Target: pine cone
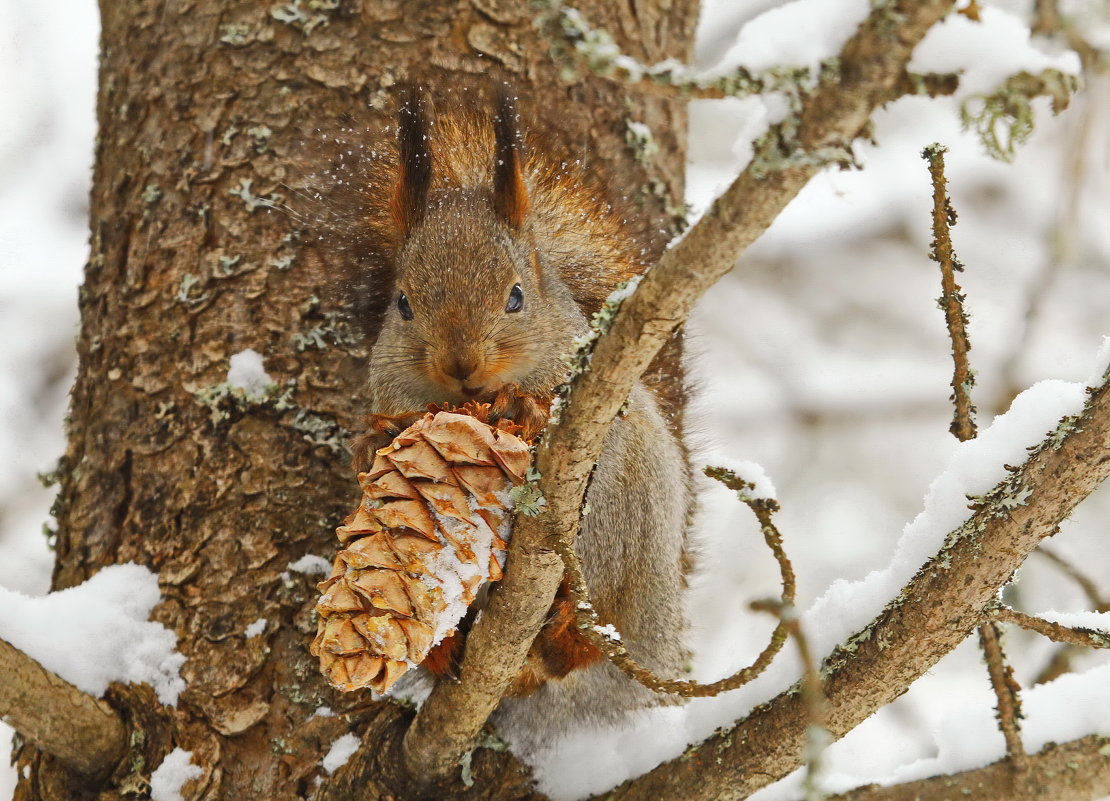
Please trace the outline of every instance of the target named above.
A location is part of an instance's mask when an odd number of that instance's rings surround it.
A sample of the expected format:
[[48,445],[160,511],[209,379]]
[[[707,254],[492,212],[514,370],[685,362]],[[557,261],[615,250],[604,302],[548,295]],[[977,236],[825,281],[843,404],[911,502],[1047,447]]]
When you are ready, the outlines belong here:
[[461,409],[428,413],[377,452],[370,470],[357,475],[364,494],[360,505],[336,531],[343,548],[337,555],[330,578],[320,584],[318,633],[311,647],[331,685],[346,692],[366,686],[383,693],[410,668],[419,664],[434,645],[453,632],[484,582],[500,580],[511,523],[510,486],[522,483],[531,458],[526,443],[514,435],[521,428],[506,419],[490,426],[488,404],[469,404]]

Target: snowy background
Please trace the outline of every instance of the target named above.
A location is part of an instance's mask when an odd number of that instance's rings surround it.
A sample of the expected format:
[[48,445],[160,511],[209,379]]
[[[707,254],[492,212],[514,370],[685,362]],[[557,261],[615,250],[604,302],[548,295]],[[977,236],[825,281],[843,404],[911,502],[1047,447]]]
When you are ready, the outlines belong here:
[[[702,386],[692,434],[698,442],[764,465],[784,506],[779,522],[799,575],[799,603],[806,608],[838,578],[858,580],[889,564],[903,528],[920,513],[929,483],[946,468],[957,446],[948,432],[950,363],[936,266],[928,260],[930,186],[920,149],[935,140],[950,146],[947,175],[960,221],[952,236],[964,264],[980,423],[985,427],[1023,389],[1042,379],[1085,380],[1102,336],[1110,334],[1110,85],[1104,75],[1056,119],[1038,104],[1037,131],[1010,166],[989,160],[973,136],[960,132],[954,100],[904,99],[876,116],[877,147],[858,147],[863,171],[822,173],[743,260],[742,268],[708,293],[694,321],[694,367]],[[77,286],[87,251],[86,206],[93,144],[97,21],[93,0],[47,3],[0,2],[0,293],[0,587],[37,596],[48,588],[51,556],[45,534],[53,491],[42,488],[35,473],[50,470],[63,449],[62,419],[73,373]],[[966,748],[953,732],[974,732],[980,762],[1001,754],[1001,740],[982,713],[994,702],[976,646],[970,641],[950,655],[906,694],[832,748],[830,773],[844,782],[890,777],[900,765],[940,756],[935,769],[954,766],[946,754]],[[709,490],[700,527],[705,567],[691,598],[700,677],[713,679],[762,648],[770,623],[746,610],[749,600],[777,594],[776,572],[746,511],[725,493]],[[990,2],[981,27],[961,19],[923,58],[922,68],[968,68],[968,85],[982,92],[1022,66],[1067,65],[1068,57],[1046,44],[1021,41],[1021,24],[1031,1]],[[824,47],[820,19],[767,15],[741,34],[742,24],[779,3],[768,0],[706,1],[698,57],[700,68],[772,58],[806,62]],[[769,111],[759,100],[695,101],[691,116],[690,201],[699,207],[743,165]],[[1082,567],[1110,595],[1110,548],[1106,547],[1110,494],[1105,488],[1083,504],[1048,547]],[[1034,554],[1007,599],[1027,611],[1088,609],[1091,602],[1054,565]],[[1047,641],[1015,632],[1006,641],[1020,682],[1029,687],[1056,651]],[[1085,31],[1110,46],[1110,11],[1102,0],[1074,0],[1063,7],[1085,15]],[[1077,696],[1061,685],[1057,696],[1040,695],[1045,718]],[[1106,655],[1088,652],[1073,660],[1075,670],[1106,670]],[[604,757],[619,762],[633,751],[614,734]],[[0,799],[10,798],[14,777],[0,758]],[[978,722],[945,722],[954,712],[970,709]],[[825,1],[828,7],[867,6],[864,0]],[[573,741],[550,765],[575,754]],[[1054,717],[1075,717],[1077,710],[1064,707]],[[1096,719],[1081,734],[1108,725]],[[1029,728],[1053,732],[1047,722]]]

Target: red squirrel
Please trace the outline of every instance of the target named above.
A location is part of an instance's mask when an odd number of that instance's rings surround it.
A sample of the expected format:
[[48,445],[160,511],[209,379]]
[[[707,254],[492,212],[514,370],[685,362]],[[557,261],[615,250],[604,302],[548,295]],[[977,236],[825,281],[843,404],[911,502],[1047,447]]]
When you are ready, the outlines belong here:
[[[429,404],[489,401],[495,413],[525,425],[524,436],[535,436],[545,424],[552,391],[566,379],[574,339],[588,331],[587,317],[620,282],[638,273],[637,245],[604,197],[597,177],[520,135],[513,101],[503,92],[493,114],[460,113],[432,118],[424,93],[408,89],[400,109],[396,150],[388,154],[367,217],[377,239],[389,243],[392,291],[369,362],[370,429],[355,444],[355,468],[363,469],[381,445]],[[638,384],[608,433],[587,496],[590,512],[583,519],[577,545],[593,601],[602,619],[615,625],[633,656],[661,674],[678,677],[685,656],[681,561],[691,493],[681,448],[662,417],[652,392]],[[627,710],[659,703],[658,698],[620,673],[577,633],[572,604],[564,585],[531,651],[526,665],[492,721],[517,742],[541,740],[575,725],[610,721]],[[423,664],[435,674],[450,673],[461,653],[463,634],[441,642]]]

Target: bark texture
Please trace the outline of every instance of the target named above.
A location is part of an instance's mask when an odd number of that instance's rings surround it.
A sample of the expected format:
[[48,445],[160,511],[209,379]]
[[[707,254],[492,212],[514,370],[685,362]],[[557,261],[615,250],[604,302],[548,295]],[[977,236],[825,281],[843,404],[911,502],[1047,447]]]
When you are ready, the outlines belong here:
[[[422,80],[434,93],[508,78],[518,87],[525,116],[582,155],[654,230],[669,224],[666,207],[682,195],[685,119],[682,103],[662,98],[626,99],[621,88],[597,78],[565,83],[533,25],[534,8],[525,0],[343,0],[335,3],[259,3],[242,0],[103,0],[99,124],[91,215],[91,254],[81,295],[80,368],[72,399],[69,446],[62,465],[55,590],[78,584],[106,565],[133,560],[159,572],[164,599],[153,616],[178,634],[188,688],[175,709],[162,708],[143,688],[117,688],[108,700],[141,734],[106,784],[91,784],[27,743],[17,750],[19,801],[115,800],[141,793],[152,771],[175,746],[191,751],[203,774],[183,787],[184,799],[299,799],[312,796],[321,758],[339,736],[353,731],[369,743],[388,743],[406,719],[404,711],[357,694],[341,696],[326,687],[309,652],[316,577],[290,570],[289,564],[305,554],[332,554],[334,528],[358,495],[348,468],[347,435],[359,425],[366,345],[329,303],[346,265],[309,246],[321,233],[308,222],[267,207],[288,201],[297,178],[317,171],[314,131],[339,130],[352,112],[374,140],[392,118],[391,86],[402,79]],[[695,0],[640,0],[619,4],[591,0],[578,5],[593,21],[610,29],[628,52],[647,61],[688,57],[697,10]],[[475,758],[475,798],[527,798],[523,774],[507,756],[484,751]],[[278,388],[264,399],[249,399],[223,386],[232,354],[257,350]],[[376,772],[334,778],[331,798],[379,798],[384,764]],[[660,149],[643,163],[626,143],[627,121],[645,121],[655,132]],[[676,409],[680,406],[680,382],[662,378]],[[261,617],[268,621],[264,634],[248,638],[244,630]],[[657,375],[675,375],[674,351]],[[320,705],[336,710],[336,717],[312,716]],[[658,257],[663,237],[655,237],[648,258]]]

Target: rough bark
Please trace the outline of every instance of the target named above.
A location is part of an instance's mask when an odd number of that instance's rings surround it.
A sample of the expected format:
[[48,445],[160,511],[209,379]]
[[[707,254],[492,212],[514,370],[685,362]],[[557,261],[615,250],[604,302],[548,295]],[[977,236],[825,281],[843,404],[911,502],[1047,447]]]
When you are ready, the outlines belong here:
[[[285,183],[314,171],[314,150],[303,145],[319,129],[340,128],[348,111],[375,132],[385,126],[390,85],[409,77],[432,87],[484,86],[492,76],[514,81],[536,126],[555,132],[592,162],[656,229],[668,223],[667,201],[680,197],[684,119],[681,104],[664,96],[641,97],[630,114],[654,129],[661,149],[644,166],[624,142],[629,114],[622,87],[598,78],[565,84],[534,29],[526,0],[356,0],[268,5],[236,0],[102,0],[103,34],[97,157],[91,212],[92,252],[81,297],[80,365],[62,474],[55,589],[74,585],[108,564],[134,560],[159,572],[164,599],[154,616],[178,634],[188,688],[175,709],[161,707],[147,687],[113,687],[107,700],[128,729],[128,753],[105,782],[91,782],[70,764],[23,743],[18,749],[18,801],[141,798],[152,771],[174,746],[189,750],[202,775],[182,788],[185,799],[388,798],[398,777],[407,711],[357,695],[340,696],[326,688],[305,648],[312,633],[313,579],[287,568],[304,553],[332,553],[332,529],[357,495],[346,468],[345,437],[358,424],[365,347],[325,302],[346,265],[307,245],[320,231],[267,207],[290,191]],[[874,19],[842,54],[840,82],[820,86],[804,107],[795,152],[783,163],[770,142],[693,235],[665,256],[596,351],[591,380],[629,386],[663,346],[654,375],[677,415],[682,399],[672,331],[696,298],[768,224],[819,166],[797,155],[836,151],[862,130],[873,107],[896,93],[902,65],[920,34],[952,5],[951,0],[896,0],[876,6]],[[985,618],[987,602],[1020,561],[1108,471],[1108,400],[1105,386],[1094,410],[1055,447],[1036,455],[1019,476],[1033,501],[1000,514],[990,505],[975,516],[862,635],[826,663],[829,730],[841,735],[898,694]],[[777,697],[727,732],[610,794],[625,799],[742,797],[798,766],[809,711],[796,692]],[[582,1],[576,5],[597,25],[610,29],[627,52],[648,62],[688,55],[695,0]],[[438,792],[437,798],[532,799],[524,772],[509,756],[482,749],[474,756],[474,786]],[[230,356],[249,347],[261,353],[280,391],[263,400],[237,396],[222,385]],[[318,764],[334,740],[349,731],[360,736],[366,754],[328,778]],[[589,438],[599,439],[617,407],[580,401],[570,406]],[[584,477],[559,490],[568,520],[576,514]],[[244,630],[260,617],[268,621],[264,635],[248,638]],[[663,191],[637,194],[651,176],[662,180]],[[576,444],[564,461],[582,461],[590,446]],[[636,356],[609,374],[621,353]],[[337,716],[312,715],[326,704]],[[536,576],[553,572],[539,560]]]
[[[357,495],[347,466],[346,435],[358,425],[365,349],[327,305],[342,268],[306,245],[320,232],[257,201],[290,198],[286,183],[320,169],[309,146],[315,130],[338,130],[352,111],[376,138],[391,118],[390,85],[407,77],[424,81],[434,92],[509,78],[518,88],[526,116],[584,156],[655,230],[667,223],[666,204],[681,196],[685,122],[683,104],[660,97],[626,102],[622,89],[595,77],[565,84],[532,24],[533,7],[524,0],[342,0],[338,4],[259,3],[242,0],[103,0],[98,142],[91,205],[91,254],[81,295],[80,365],[71,408],[68,450],[62,466],[55,589],[76,585],[105,565],[134,560],[159,572],[164,599],[153,616],[178,634],[188,688],[175,709],[162,708],[147,694],[119,690],[111,698],[125,719],[143,721],[141,756],[101,787],[77,780],[69,767],[25,744],[17,751],[20,801],[122,798],[144,783],[172,747],[191,750],[204,775],[184,787],[185,799],[298,799],[311,795],[321,759],[335,739],[352,730],[374,747],[406,713],[360,694],[341,696],[326,687],[308,653],[315,578],[290,571],[287,565],[306,553],[332,554],[334,528]],[[643,0],[621,5],[592,0],[578,5],[640,59],[686,58],[696,17],[695,0]],[[249,347],[259,352],[287,401],[250,402],[212,392],[224,381],[230,356]],[[507,756],[489,753],[475,760],[477,784],[470,797],[526,798],[523,775]],[[645,166],[625,142],[628,119],[647,122],[661,147]],[[365,775],[341,797],[374,798],[381,776]],[[259,617],[269,620],[264,635],[248,639],[243,631]],[[318,706],[331,706],[337,717],[311,716]],[[640,191],[660,179],[662,193]]]

